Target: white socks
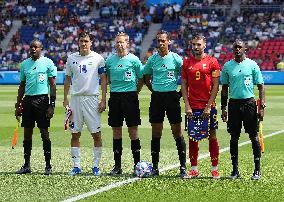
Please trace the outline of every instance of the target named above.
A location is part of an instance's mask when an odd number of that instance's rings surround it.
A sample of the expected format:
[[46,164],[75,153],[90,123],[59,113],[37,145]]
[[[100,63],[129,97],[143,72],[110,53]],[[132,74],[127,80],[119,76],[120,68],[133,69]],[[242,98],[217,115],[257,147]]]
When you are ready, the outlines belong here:
[[[74,164],[74,167],[76,167],[80,168],[80,147],[71,147],[71,154],[72,160]],[[101,159],[102,151],[102,147],[94,147],[93,150],[93,163],[94,161],[93,167],[99,167],[99,164]]]
[[71,154],[72,160],[74,164],[74,167],[76,167],[80,168],[80,148],[78,147],[71,147]]
[[93,167],[99,167],[99,164],[101,159],[102,151],[102,147],[94,147],[93,150],[94,161],[92,162],[94,162]]

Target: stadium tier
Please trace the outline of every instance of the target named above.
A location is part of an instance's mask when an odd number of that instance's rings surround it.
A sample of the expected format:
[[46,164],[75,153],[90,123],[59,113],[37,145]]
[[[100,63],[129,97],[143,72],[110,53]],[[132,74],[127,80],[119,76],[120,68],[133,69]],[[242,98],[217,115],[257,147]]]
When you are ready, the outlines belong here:
[[27,57],[30,41],[34,38],[38,38],[43,42],[45,55],[53,60],[57,65],[59,70],[63,70],[67,55],[79,49],[73,42],[81,30],[89,30],[95,37],[94,50],[99,53],[105,58],[114,50],[114,38],[117,32],[127,32],[130,37],[130,51],[139,56],[141,51],[146,52],[150,48],[148,56],[155,50],[156,43],[155,38],[143,51],[141,45],[148,32],[149,26],[153,23],[161,23],[161,29],[171,32],[172,36],[171,50],[186,58],[190,53],[190,46],[189,42],[192,35],[197,32],[202,32],[206,36],[207,44],[206,53],[216,56],[222,68],[224,63],[233,57],[232,50],[231,52],[233,39],[240,38],[247,42],[248,46],[247,56],[258,62],[262,70],[275,70],[278,63],[283,62],[284,42],[284,27],[283,6],[281,0],[244,0],[240,1],[220,0],[203,1],[197,0],[190,1],[186,0],[180,5],[170,1],[152,1],[118,0],[114,1],[106,0],[97,3],[91,0],[82,1],[74,0],[64,0],[50,1],[34,0],[30,1],[19,1],[21,3],[5,2],[1,5],[0,30],[0,40],[4,40],[13,25],[10,16],[22,21],[22,25],[11,39],[6,49],[0,48],[0,70],[17,70],[19,62]]

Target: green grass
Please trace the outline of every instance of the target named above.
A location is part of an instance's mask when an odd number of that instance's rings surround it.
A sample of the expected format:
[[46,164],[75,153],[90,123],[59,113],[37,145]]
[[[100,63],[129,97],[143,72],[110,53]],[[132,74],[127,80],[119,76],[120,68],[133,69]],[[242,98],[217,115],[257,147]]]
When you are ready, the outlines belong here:
[[[112,132],[107,123],[107,112],[103,112],[103,155],[101,163],[102,177],[95,177],[91,175],[92,159],[92,141],[89,133],[84,129],[81,139],[81,161],[83,172],[82,176],[71,177],[67,175],[72,165],[70,155],[70,134],[63,129],[64,110],[62,106],[63,96],[62,86],[58,87],[57,105],[55,115],[52,121],[50,131],[52,143],[52,158],[54,174],[50,176],[43,176],[44,162],[41,139],[37,127],[34,131],[32,157],[33,174],[20,176],[13,173],[23,164],[23,151],[22,147],[23,129],[21,129],[17,147],[12,151],[11,145],[13,130],[16,124],[14,116],[14,106],[17,90],[17,86],[0,86],[0,160],[1,164],[0,171],[0,181],[2,185],[0,189],[1,201],[58,201],[100,188],[104,186],[130,178],[133,164],[130,148],[130,141],[125,128],[122,141],[124,147],[122,160],[124,175],[117,177],[110,177],[105,175],[111,168],[113,164],[112,145]],[[231,181],[225,178],[230,175],[231,167],[229,153],[225,152],[220,155],[220,171],[223,179],[217,181],[208,178],[210,174],[210,162],[208,158],[200,160],[199,165],[201,176],[195,180],[182,180],[177,177],[178,169],[174,169],[161,174],[161,177],[142,180],[84,199],[88,201],[207,201],[283,201],[283,179],[284,173],[282,169],[283,165],[283,134],[265,139],[266,151],[262,159],[263,168],[262,172],[263,176],[261,182],[252,182],[250,179],[253,169],[252,152],[249,144],[240,148],[240,170],[243,178],[235,181]],[[284,97],[283,92],[284,86],[266,86],[266,100],[268,107],[265,114],[264,129],[265,134],[284,129],[283,119],[284,115]],[[144,88],[139,96],[142,120],[142,124],[139,130],[142,145],[141,158],[150,162],[150,151],[151,129],[148,119],[148,110],[150,95],[149,91]],[[161,146],[161,152],[160,167],[178,163],[178,156],[168,123],[165,121]],[[226,131],[226,125],[219,120],[219,126],[218,135],[221,148],[227,147],[229,142],[229,136]],[[208,141],[201,141],[200,146],[200,155],[208,153]],[[242,134],[239,142],[248,141],[248,136]],[[216,102],[220,103],[219,96]]]
[[220,172],[223,177],[219,180],[213,180],[209,178],[210,174],[209,167],[209,159],[201,160],[199,164],[203,165],[200,170],[201,175],[198,179],[185,180],[181,180],[176,177],[175,176],[177,172],[176,170],[166,172],[161,177],[157,178],[146,179],[141,181],[137,181],[133,183],[89,198],[88,201],[170,201],[243,201],[283,201],[284,193],[283,194],[284,186],[282,182],[284,179],[283,172],[284,151],[282,149],[284,145],[283,136],[276,136],[266,140],[266,152],[263,156],[263,178],[258,182],[250,180],[253,167],[251,149],[250,145],[243,146],[240,150],[240,158],[241,164],[240,166],[241,178],[234,181],[227,178],[230,174],[230,158],[228,152],[221,155],[220,164]]

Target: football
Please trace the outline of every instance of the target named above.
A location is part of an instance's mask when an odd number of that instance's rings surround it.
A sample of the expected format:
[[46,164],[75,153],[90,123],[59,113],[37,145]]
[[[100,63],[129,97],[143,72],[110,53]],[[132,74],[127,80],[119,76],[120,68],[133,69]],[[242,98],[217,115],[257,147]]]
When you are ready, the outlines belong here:
[[151,164],[145,161],[142,161],[138,162],[135,168],[135,173],[137,177],[141,178],[145,178],[151,176],[152,174],[153,169]]

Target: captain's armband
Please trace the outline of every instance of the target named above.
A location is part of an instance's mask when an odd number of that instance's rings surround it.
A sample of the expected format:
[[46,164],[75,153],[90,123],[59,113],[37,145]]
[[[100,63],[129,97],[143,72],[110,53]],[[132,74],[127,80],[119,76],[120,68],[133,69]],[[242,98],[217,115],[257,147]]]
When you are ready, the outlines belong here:
[[98,74],[101,74],[106,73],[106,67],[99,67],[98,70]]

